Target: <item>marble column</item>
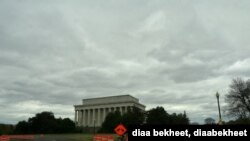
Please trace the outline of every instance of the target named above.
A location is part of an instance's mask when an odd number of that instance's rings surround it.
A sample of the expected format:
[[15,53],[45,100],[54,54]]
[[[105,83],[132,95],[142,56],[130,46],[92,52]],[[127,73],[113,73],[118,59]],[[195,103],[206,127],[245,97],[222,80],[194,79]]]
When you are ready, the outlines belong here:
[[76,120],[77,126],[79,123],[79,110],[77,110],[77,114],[76,118],[77,116]]
[[77,110],[75,110],[75,123],[77,123]]
[[82,110],[79,110],[78,113],[78,125],[81,126],[82,122]]
[[91,111],[92,110],[88,109],[88,114],[87,125],[90,126],[90,119],[91,121],[90,117]]
[[97,121],[97,126],[101,126],[101,118],[100,120],[101,114],[101,110],[102,109],[98,108]]
[[102,116],[103,120],[102,121],[104,122],[106,115],[106,108],[103,108],[103,118]]
[[85,110],[83,108],[82,113],[82,126],[85,126]]
[[93,109],[93,113],[92,124],[93,128],[94,127],[96,123],[96,116],[95,112],[96,114],[96,109]]

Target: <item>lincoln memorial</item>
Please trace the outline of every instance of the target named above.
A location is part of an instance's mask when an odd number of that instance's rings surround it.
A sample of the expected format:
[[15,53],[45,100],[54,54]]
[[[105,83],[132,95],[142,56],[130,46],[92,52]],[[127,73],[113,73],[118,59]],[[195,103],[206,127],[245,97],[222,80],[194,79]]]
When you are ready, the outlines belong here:
[[126,113],[130,108],[135,107],[136,107],[144,111],[145,111],[145,106],[141,104],[140,104],[138,99],[130,95],[118,95],[120,96],[116,96],[104,97],[87,99],[83,99],[81,105],[75,105],[75,122],[77,126],[88,127],[100,127],[109,112],[113,112],[117,110],[122,114]]

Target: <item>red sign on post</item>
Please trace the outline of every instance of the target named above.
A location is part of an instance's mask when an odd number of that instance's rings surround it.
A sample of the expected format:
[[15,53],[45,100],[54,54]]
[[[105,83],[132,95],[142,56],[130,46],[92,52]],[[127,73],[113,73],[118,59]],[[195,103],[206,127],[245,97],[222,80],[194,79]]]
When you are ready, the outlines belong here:
[[93,141],[114,141],[114,137],[111,135],[95,135],[93,139]]
[[116,127],[114,130],[117,135],[121,136],[125,134],[127,130],[123,124],[120,124],[117,126]]

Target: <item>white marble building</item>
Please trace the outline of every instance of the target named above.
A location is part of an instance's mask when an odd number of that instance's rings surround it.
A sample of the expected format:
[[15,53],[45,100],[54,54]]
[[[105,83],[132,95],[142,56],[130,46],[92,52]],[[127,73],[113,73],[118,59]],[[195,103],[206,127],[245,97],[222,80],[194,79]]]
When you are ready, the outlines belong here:
[[112,112],[118,110],[123,114],[127,112],[128,108],[135,107],[136,107],[144,111],[145,111],[145,106],[141,104],[140,104],[138,99],[130,95],[120,95],[118,96],[102,97],[98,98],[84,99],[82,101],[82,105],[75,105],[75,122],[77,126],[88,127],[100,127],[103,122],[105,119],[106,115],[110,112]]

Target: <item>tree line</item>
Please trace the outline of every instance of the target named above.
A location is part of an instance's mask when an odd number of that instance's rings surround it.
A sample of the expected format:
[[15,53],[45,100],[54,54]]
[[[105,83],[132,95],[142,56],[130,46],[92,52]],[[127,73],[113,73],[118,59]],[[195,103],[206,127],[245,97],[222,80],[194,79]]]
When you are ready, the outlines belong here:
[[[186,115],[186,113],[181,114],[172,113],[174,114],[168,114],[163,107],[157,107],[145,112],[135,107],[128,109],[128,112],[121,115],[120,111],[115,111],[108,114],[105,119],[101,127],[98,131],[100,133],[113,133],[115,128],[119,123],[123,123],[127,127],[131,124],[189,124],[189,119]],[[67,133],[71,133],[82,132],[75,124],[71,119],[67,118],[64,119],[60,118],[56,118],[52,112],[43,111],[45,112],[38,113],[33,117],[29,118],[27,121],[19,121],[15,127],[11,126],[12,128],[8,128],[8,134],[38,134]],[[7,132],[2,132],[2,134],[5,133]],[[0,133],[1,134],[1,129]]]
[[71,119],[67,118],[61,119],[63,118],[55,118],[54,114],[51,112],[50,112],[44,111],[46,112],[39,113],[34,116],[36,117],[29,118],[28,121],[19,121],[14,130],[15,135],[16,134],[38,134],[43,133],[41,134],[60,133],[70,133],[75,132],[75,124]]
[[120,123],[121,123],[127,127],[130,125],[137,124],[137,125],[148,124],[170,124],[181,125],[185,125],[189,124],[189,119],[186,114],[186,112],[177,114],[176,113],[170,114],[162,107],[157,107],[145,112],[135,107],[132,107],[134,108],[128,110],[128,112],[122,115],[121,114],[119,111],[116,111],[108,114],[104,121],[100,130],[98,131],[101,133],[112,133],[114,132],[114,128]]

